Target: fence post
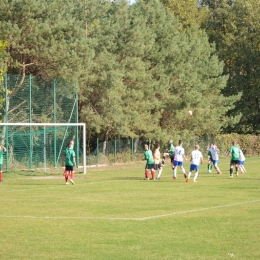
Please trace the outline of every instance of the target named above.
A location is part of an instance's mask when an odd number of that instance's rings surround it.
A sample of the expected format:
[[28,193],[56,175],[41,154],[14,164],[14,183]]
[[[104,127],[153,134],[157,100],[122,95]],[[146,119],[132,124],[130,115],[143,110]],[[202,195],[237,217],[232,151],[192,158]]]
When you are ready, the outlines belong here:
[[135,139],[131,138],[131,159],[133,162],[134,158],[134,140]]
[[[30,105],[29,110],[29,122],[32,123],[32,78],[30,73],[29,78],[29,104],[30,102],[29,107]],[[29,163],[29,167],[31,170],[33,165],[32,165],[33,149],[33,143],[32,130],[32,126],[30,126],[30,149],[29,154],[30,152]]]
[[[75,105],[76,109],[75,108],[76,123],[78,123],[78,85],[76,82],[76,91],[75,95],[76,103]],[[76,135],[77,151],[76,149],[77,153],[76,157],[77,163],[78,166],[79,164],[79,140],[78,125],[76,128]]]
[[117,152],[116,151],[116,139],[115,137],[114,144],[114,162],[116,163]]
[[98,143],[99,141],[97,137],[97,148],[96,146],[97,154],[97,164],[99,164],[99,144]]
[[[56,78],[54,78],[53,85],[53,97],[54,101],[53,99],[54,105],[54,123],[56,123],[57,112],[56,103]],[[54,128],[54,167],[57,167],[57,146],[56,129],[56,125]]]
[[[5,121],[8,122],[8,97],[9,99],[8,94],[8,77],[6,73],[5,73],[4,77],[5,85]],[[6,170],[8,170],[8,163],[9,159],[8,154],[9,154],[8,137],[8,126],[6,126],[5,133],[6,139],[5,137],[6,141],[6,150],[7,148],[6,155]]]

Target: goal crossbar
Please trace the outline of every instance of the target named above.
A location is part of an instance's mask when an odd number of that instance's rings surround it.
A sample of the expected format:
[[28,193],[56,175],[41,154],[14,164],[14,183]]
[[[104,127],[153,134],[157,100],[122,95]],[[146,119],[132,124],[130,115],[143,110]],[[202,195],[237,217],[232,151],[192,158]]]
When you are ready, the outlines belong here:
[[44,127],[44,126],[48,127],[63,126],[81,126],[83,129],[83,166],[83,174],[86,174],[87,170],[86,172],[86,124],[84,123],[0,123],[0,126],[40,126]]

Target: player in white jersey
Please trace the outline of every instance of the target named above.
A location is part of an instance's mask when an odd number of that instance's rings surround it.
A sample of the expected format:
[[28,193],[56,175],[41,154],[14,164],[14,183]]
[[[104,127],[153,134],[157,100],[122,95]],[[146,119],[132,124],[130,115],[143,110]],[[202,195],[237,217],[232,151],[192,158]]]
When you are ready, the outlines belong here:
[[[245,166],[244,168],[245,157],[241,149],[240,150],[239,157],[239,161],[238,165],[240,170],[241,170],[241,174],[244,174],[246,171]],[[240,147],[239,144],[238,145],[237,143],[238,147]]]
[[179,145],[175,147],[175,150],[173,163],[172,168],[173,166],[173,178],[176,179],[177,177],[177,167],[178,165],[181,169],[185,179],[186,179],[187,176],[185,170],[183,166],[183,160],[185,159],[187,162],[187,159],[185,155],[185,151],[183,147],[182,146],[182,142],[183,141],[179,140]]
[[194,149],[191,153],[191,159],[190,170],[186,179],[186,182],[188,182],[191,176],[193,170],[194,171],[195,171],[193,182],[197,182],[198,173],[200,168],[200,164],[202,164],[203,160],[203,156],[201,152],[199,150],[199,145],[195,145],[195,151]]
[[208,150],[210,151],[212,158],[212,162],[217,172],[217,174],[221,174],[221,172],[218,166],[219,160],[219,150],[215,144],[213,144]]

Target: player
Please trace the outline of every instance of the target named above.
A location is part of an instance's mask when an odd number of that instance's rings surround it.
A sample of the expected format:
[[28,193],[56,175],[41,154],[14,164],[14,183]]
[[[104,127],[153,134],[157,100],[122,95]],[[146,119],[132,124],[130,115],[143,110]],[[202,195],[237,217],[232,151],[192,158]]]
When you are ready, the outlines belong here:
[[156,143],[153,155],[154,161],[154,170],[156,171],[158,170],[157,178],[155,179],[160,179],[160,178],[163,168],[162,164],[160,162],[160,146],[161,145],[157,144]]
[[70,180],[69,180],[73,185],[75,184],[74,179],[74,170],[73,166],[76,166],[75,152],[73,149],[74,145],[74,141],[72,140],[70,140],[68,144],[68,146],[65,151],[62,157],[62,162],[63,166],[65,161],[65,172],[64,170],[65,182],[67,186],[69,184],[68,180],[70,177]]
[[238,176],[238,168],[240,152],[240,148],[237,146],[237,142],[236,141],[232,141],[232,146],[226,155],[226,159],[231,153],[230,170],[230,177],[233,177],[233,168],[235,165],[236,172],[236,176]]
[[187,162],[187,159],[185,155],[185,151],[183,147],[181,146],[183,145],[182,140],[179,140],[178,146],[175,147],[174,159],[173,164],[173,178],[176,179],[177,179],[177,167],[178,165],[181,169],[185,179],[187,178],[187,176],[185,170],[183,166],[183,160],[185,159]]
[[144,156],[143,160],[146,160],[145,173],[145,179],[148,180],[149,180],[149,170],[152,176],[152,180],[156,179],[155,178],[154,161],[152,151],[150,150],[148,145],[146,143],[144,147],[145,149]]
[[198,173],[200,168],[200,164],[202,164],[203,160],[203,156],[201,152],[199,150],[199,145],[195,145],[195,151],[194,149],[191,153],[191,159],[190,170],[188,174],[188,177],[186,178],[186,182],[188,182],[191,176],[192,171],[195,171],[194,178],[193,177],[193,182],[197,182]]
[[212,172],[213,165],[213,161],[211,153],[209,149],[214,145],[212,143],[210,147],[207,147],[208,154],[207,152],[208,157],[207,172],[210,173]]
[[172,139],[169,139],[168,143],[168,147],[167,148],[166,153],[163,154],[162,164],[164,167],[165,162],[165,158],[168,157],[170,158],[171,164],[172,165],[174,158],[175,146],[174,148]]
[[212,159],[211,158],[214,167],[217,172],[217,174],[221,174],[221,172],[218,166],[219,160],[219,150],[215,144],[212,144],[210,148],[209,147],[209,151],[211,155]]
[[0,182],[3,182],[3,176],[2,172],[3,162],[3,155],[5,151],[6,153],[6,148],[5,147],[1,145],[0,148]]
[[243,174],[247,171],[246,170],[244,166],[245,158],[244,154],[241,149],[239,145],[240,144],[237,144],[240,149],[239,162],[239,164],[238,165],[242,175]]

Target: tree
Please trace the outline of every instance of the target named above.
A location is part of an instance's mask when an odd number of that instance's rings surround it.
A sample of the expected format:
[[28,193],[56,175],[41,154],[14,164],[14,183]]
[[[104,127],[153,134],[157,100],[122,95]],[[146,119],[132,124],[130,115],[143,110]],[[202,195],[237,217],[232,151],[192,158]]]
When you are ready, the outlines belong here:
[[[223,64],[216,55],[214,45],[210,45],[205,33],[193,27],[183,30],[182,26],[160,2],[155,0],[148,1],[138,1],[133,5],[129,6],[119,1],[112,4],[105,2],[100,5],[94,15],[92,11],[87,18],[88,34],[92,41],[95,54],[92,67],[81,80],[80,107],[80,114],[82,121],[86,120],[89,127],[89,133],[97,134],[102,138],[109,138],[117,136],[125,136],[151,138],[158,141],[166,138],[168,134],[177,134],[187,131],[200,135],[207,134],[214,134],[220,131],[221,126],[225,125],[228,119],[225,115],[226,111],[231,108],[235,97],[225,98],[220,91],[226,86],[227,75],[223,75]],[[192,119],[187,117],[186,112],[191,109],[195,112]]]
[[259,36],[260,28],[259,21],[260,9],[258,4],[254,1],[208,1],[210,8],[210,19],[203,25],[209,35],[210,41],[216,42],[217,50],[219,57],[225,61],[224,71],[230,75],[227,87],[223,90],[223,94],[227,96],[236,94],[238,95],[242,94],[240,99],[235,103],[235,107],[226,114],[229,116],[235,116],[241,119],[237,123],[228,125],[225,129],[226,132],[232,132],[252,134],[258,134],[260,130],[259,111],[260,113],[259,92],[260,69],[259,64],[260,60],[259,45],[260,40]]
[[174,0],[160,0],[170,11],[179,21],[182,24],[184,28],[191,27],[189,26],[197,27],[199,28],[203,22],[207,19],[207,14],[208,12],[206,8],[202,8],[202,6],[200,5],[198,0],[188,0],[184,1]]
[[[151,33],[145,29],[145,22],[141,16],[134,16],[126,3],[122,2],[114,2],[113,4],[105,2],[96,7],[95,17],[91,11],[87,17],[88,31],[88,35],[92,40],[95,53],[91,70],[81,79],[80,106],[80,116],[82,120],[86,120],[89,128],[89,133],[97,134],[105,139],[111,138],[116,136],[129,137],[149,136],[155,129],[146,123],[154,121],[151,110],[155,108],[151,100],[154,95],[151,76],[147,72],[149,65],[143,60],[145,51],[149,46],[153,40]],[[93,3],[91,2],[89,8],[93,8]]]
[[[160,97],[164,102],[160,109],[161,113],[160,120],[160,126],[165,132],[172,133],[182,133],[187,130],[197,135],[210,134],[215,134],[219,132],[222,126],[226,125],[229,120],[225,115],[228,109],[232,108],[232,104],[238,98],[234,96],[226,97],[221,93],[226,85],[228,75],[223,75],[223,62],[220,62],[216,54],[215,46],[210,44],[206,33],[193,26],[187,28],[183,30],[181,23],[177,22],[168,12],[163,13],[159,11],[161,5],[156,0],[145,1],[148,10],[143,11],[149,18],[147,23],[152,29],[155,35],[155,47],[151,49],[150,54],[146,54],[146,58],[156,65],[152,71],[158,71],[154,78],[163,78],[165,81],[160,80],[159,83],[164,83],[163,96]],[[194,113],[193,119],[187,117],[187,111],[191,109]],[[137,2],[137,5],[141,2]]]
[[[90,65],[91,57],[91,51],[88,47],[88,39],[85,33],[85,29],[77,18],[76,14],[79,8],[73,1],[66,1],[66,5],[63,0],[51,0],[33,1],[27,0],[23,1],[17,0],[1,0],[0,19],[0,34],[3,40],[8,43],[6,50],[7,54],[6,65],[6,71],[10,74],[17,74],[21,75],[20,77],[8,92],[8,96],[7,105],[3,115],[3,121],[6,120],[5,115],[12,113],[18,115],[17,110],[20,108],[23,101],[10,110],[9,107],[11,101],[17,92],[27,88],[25,83],[26,75],[30,74],[34,76],[42,77],[46,80],[56,77],[71,80],[72,84],[63,88],[63,92],[66,93],[73,91],[76,82],[80,75],[84,72],[82,68]],[[19,121],[28,120],[28,117],[21,117],[19,114]],[[5,128],[2,133],[5,134]]]
[[12,1],[4,0],[1,3],[0,16],[0,35],[2,35],[4,41],[8,42],[8,46],[7,51],[9,55],[9,59],[7,63],[7,72],[16,74],[24,73],[29,73],[35,76],[40,76],[44,78],[62,77],[76,80],[81,72],[82,60],[87,58],[86,53],[91,53],[87,46],[87,39],[85,36],[85,32],[75,14],[77,6],[74,3],[74,1],[66,1],[66,5],[62,0],[54,0],[33,1],[27,0],[23,1],[15,0]]
[[[5,71],[5,61],[6,55],[5,48],[7,47],[7,43],[0,40],[0,84],[2,85],[3,79],[3,75]],[[2,87],[0,89],[1,96],[0,94],[0,111],[2,111],[4,103],[4,88]],[[1,112],[0,115],[1,117]]]

